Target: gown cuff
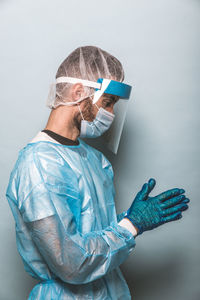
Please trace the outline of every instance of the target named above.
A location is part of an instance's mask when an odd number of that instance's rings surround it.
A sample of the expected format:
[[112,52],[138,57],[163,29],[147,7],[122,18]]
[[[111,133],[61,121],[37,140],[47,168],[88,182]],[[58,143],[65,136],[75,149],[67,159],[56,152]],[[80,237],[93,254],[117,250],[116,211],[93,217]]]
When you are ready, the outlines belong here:
[[124,218],[117,224],[125,228],[130,231],[133,235],[134,237],[137,236],[137,231],[135,227],[131,223],[128,219]]

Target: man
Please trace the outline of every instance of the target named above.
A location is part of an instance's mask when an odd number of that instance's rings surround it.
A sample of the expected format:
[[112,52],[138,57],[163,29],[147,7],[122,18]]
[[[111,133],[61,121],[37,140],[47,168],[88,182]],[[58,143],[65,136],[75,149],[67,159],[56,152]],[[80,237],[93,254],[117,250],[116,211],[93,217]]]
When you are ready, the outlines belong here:
[[17,246],[27,272],[32,276],[40,280],[30,294],[29,299],[130,299],[130,293],[119,267],[135,246],[135,239],[137,235],[167,222],[181,218],[182,212],[187,209],[189,200],[184,196],[185,190],[177,188],[167,191],[155,197],[148,197],[155,184],[155,180],[151,179],[143,185],[142,189],[137,195],[128,211],[116,216],[114,197],[113,174],[112,166],[102,153],[91,147],[81,140],[78,136],[89,137],[99,136],[108,130],[114,118],[114,106],[120,97],[128,98],[130,91],[130,87],[123,84],[124,74],[121,63],[114,57],[108,53],[96,47],[87,46],[79,48],[72,52],[60,66],[56,75],[56,81],[51,90],[48,103],[52,110],[45,129],[41,132],[19,153],[19,157],[11,174],[7,195],[16,223]]

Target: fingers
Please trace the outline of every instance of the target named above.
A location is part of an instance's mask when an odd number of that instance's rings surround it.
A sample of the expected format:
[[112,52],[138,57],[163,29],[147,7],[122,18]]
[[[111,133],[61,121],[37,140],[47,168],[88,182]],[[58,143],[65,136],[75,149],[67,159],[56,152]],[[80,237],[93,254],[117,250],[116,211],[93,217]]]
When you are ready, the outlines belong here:
[[189,203],[191,201],[187,198],[186,198],[181,202],[184,203]]
[[156,184],[156,180],[152,178],[150,178],[148,182],[149,189],[149,193],[152,191]]
[[178,220],[178,219],[182,218],[182,216],[181,212],[177,212],[173,214],[166,217],[163,217],[163,222],[166,223],[172,221]]
[[180,195],[186,192],[184,191],[186,190],[182,189],[175,188],[170,190],[169,190],[162,193],[156,196],[156,198],[160,200],[162,202],[166,201],[167,200]]
[[165,201],[160,204],[160,207],[164,209],[172,207],[180,203],[187,203],[191,201],[187,198],[186,197],[185,195],[180,195],[176,197],[174,197]]
[[188,205],[184,203],[177,205],[173,207],[166,209],[162,211],[162,216],[165,217],[166,217],[172,214],[187,210],[188,209]]
[[155,179],[151,178],[152,179],[149,179],[148,183],[145,183],[142,188],[140,192],[140,199],[142,200],[146,200],[149,194],[153,189],[154,188],[156,183]]

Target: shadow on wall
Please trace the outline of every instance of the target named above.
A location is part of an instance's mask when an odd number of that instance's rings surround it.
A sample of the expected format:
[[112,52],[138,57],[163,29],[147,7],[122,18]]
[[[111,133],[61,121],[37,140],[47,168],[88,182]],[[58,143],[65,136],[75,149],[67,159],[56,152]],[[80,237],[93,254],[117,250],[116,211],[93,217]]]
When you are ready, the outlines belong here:
[[157,300],[162,298],[159,297],[163,294],[162,299],[173,299],[171,300],[177,299],[200,300],[200,292],[194,291],[191,295],[191,291],[183,295],[181,287],[183,283],[184,284],[189,287],[190,282],[187,281],[183,282],[181,281],[185,279],[182,272],[186,272],[183,268],[185,261],[186,257],[181,255],[178,251],[174,253],[171,251],[167,255],[161,254],[161,258],[158,258],[158,262],[156,262],[156,258],[149,260],[150,257],[142,258],[142,254],[139,258],[137,255],[129,257],[126,261],[121,268],[130,290],[133,300],[147,300],[145,299],[153,300]]
[[[130,269],[126,270],[126,278],[129,286],[131,290],[133,289],[134,296],[138,297],[139,300],[141,296],[142,297],[146,297],[147,295],[147,290],[149,290],[149,296],[151,296],[151,292],[150,289],[153,290],[160,290],[163,285],[167,281],[169,285],[172,284],[176,276],[177,268],[177,262],[174,257],[170,260],[166,260],[162,265],[160,264],[155,265],[152,267],[148,267],[144,268],[144,265],[141,270],[141,265],[138,264],[134,265],[134,272],[131,272]],[[152,297],[153,295],[154,291],[153,293],[152,291]],[[129,279],[132,278],[132,280]]]

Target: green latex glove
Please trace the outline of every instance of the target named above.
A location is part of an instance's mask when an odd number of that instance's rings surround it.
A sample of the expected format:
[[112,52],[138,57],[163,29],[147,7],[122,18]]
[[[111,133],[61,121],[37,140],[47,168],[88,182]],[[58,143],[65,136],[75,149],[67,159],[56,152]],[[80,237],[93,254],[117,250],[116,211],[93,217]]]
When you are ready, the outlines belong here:
[[136,228],[138,230],[138,234],[142,234],[144,231],[151,230],[165,223],[176,220],[180,219],[182,216],[181,212],[189,208],[187,204],[190,200],[183,195],[186,192],[182,189],[175,188],[164,192],[154,197],[149,197],[149,194],[153,189],[156,183],[155,179],[151,179],[146,183],[144,184],[140,192],[136,196],[134,200],[125,217],[129,219]]

